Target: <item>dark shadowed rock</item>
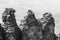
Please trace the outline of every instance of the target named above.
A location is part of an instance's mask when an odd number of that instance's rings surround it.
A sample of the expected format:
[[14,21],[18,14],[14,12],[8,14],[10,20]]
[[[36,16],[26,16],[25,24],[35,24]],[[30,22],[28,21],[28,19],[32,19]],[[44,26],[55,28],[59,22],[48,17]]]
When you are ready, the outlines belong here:
[[42,36],[41,28],[42,26],[40,22],[36,19],[34,13],[30,10],[28,10],[27,14],[28,12],[28,14],[25,19],[26,20],[22,20],[24,21],[22,25],[23,26],[22,33],[23,37],[22,35],[22,40],[40,40]]
[[[56,30],[54,28],[55,27],[55,19],[53,18],[51,13],[45,13],[45,14],[43,14],[43,18],[41,19],[42,21],[41,23],[42,23],[43,26],[42,29],[43,29],[43,39],[42,40],[56,40],[56,35],[55,35],[54,30]],[[42,19],[43,19],[43,20]]]
[[5,35],[6,35],[4,30],[1,25],[0,23],[0,40],[5,40]]
[[[5,27],[6,36],[6,40],[22,40],[22,33],[17,24],[16,21],[14,13],[15,13],[15,9],[11,8],[6,8],[6,9],[2,15],[2,17]],[[5,14],[6,14],[6,15],[5,16]]]

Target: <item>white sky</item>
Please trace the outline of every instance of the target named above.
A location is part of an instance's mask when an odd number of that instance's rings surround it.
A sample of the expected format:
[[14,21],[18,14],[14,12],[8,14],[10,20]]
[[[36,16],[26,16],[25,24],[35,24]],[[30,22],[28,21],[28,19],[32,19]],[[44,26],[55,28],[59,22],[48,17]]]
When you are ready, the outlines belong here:
[[[60,33],[60,0],[0,0],[0,20],[2,19],[1,16],[3,15],[1,15],[4,10],[4,8],[8,8],[6,7],[10,8],[10,7],[15,9],[16,11],[15,15],[16,15],[17,22],[19,22],[21,18],[23,18],[26,13],[28,10],[29,9],[30,9],[35,13],[36,17],[41,17],[43,13],[47,12],[51,12],[53,15],[55,19],[56,26],[55,29],[56,29],[55,32],[56,34]],[[0,21],[0,22],[1,22],[2,21]]]

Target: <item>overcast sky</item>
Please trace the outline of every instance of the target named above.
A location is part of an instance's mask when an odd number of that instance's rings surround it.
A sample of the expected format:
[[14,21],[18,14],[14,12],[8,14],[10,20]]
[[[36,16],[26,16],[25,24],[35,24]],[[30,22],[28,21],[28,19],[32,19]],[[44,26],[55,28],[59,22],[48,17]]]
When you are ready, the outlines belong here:
[[23,18],[27,11],[30,9],[34,12],[37,18],[40,18],[41,17],[43,13],[48,12],[52,13],[55,19],[56,26],[55,27],[55,32],[56,34],[60,33],[60,0],[0,0],[0,21],[1,19],[0,23],[2,20],[1,16],[2,17],[1,13],[2,14],[4,10],[4,8],[8,8],[6,7],[10,8],[14,8],[16,11],[15,15],[16,15],[17,22],[19,22],[21,18]]

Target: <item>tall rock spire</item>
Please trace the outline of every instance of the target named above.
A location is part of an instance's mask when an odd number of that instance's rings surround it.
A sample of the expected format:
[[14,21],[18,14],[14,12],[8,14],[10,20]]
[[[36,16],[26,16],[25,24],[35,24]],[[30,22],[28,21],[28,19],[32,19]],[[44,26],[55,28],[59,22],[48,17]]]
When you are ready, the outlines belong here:
[[14,13],[15,13],[15,9],[11,8],[6,8],[2,15],[2,19],[4,23],[4,29],[6,33],[6,40],[21,40],[22,34],[21,36],[22,33],[17,24],[16,21]]
[[56,40],[57,37],[54,32],[55,32],[54,29],[55,31],[54,27],[55,29],[55,20],[51,13],[45,13],[44,15],[43,13],[43,18],[41,18],[42,21],[41,22],[43,26],[42,28],[43,30],[43,39],[41,40]]
[[38,21],[35,17],[34,13],[30,10],[29,9],[27,13],[28,15],[24,17],[25,19],[21,22],[23,22],[21,26],[23,26],[22,33],[23,37],[22,35],[22,40],[40,40],[42,36],[41,27],[43,26],[39,23],[41,22],[38,22]]

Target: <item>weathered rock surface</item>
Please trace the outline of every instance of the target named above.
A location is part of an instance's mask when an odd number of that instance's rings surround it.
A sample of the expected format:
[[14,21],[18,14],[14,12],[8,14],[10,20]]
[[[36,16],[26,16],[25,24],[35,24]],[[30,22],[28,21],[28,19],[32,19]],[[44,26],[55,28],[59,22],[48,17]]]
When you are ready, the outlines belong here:
[[22,36],[23,34],[22,39],[23,40],[40,40],[42,36],[42,32],[41,31],[42,25],[40,23],[35,17],[34,13],[30,10],[28,10],[27,14],[28,14],[26,18],[25,17],[25,21],[24,19],[23,22],[22,26],[24,26],[22,30]]
[[4,23],[3,26],[5,27],[3,27],[6,33],[6,40],[22,40],[22,33],[18,26],[16,22],[15,15],[14,16],[15,10],[12,8],[6,8],[2,15],[2,18]]

